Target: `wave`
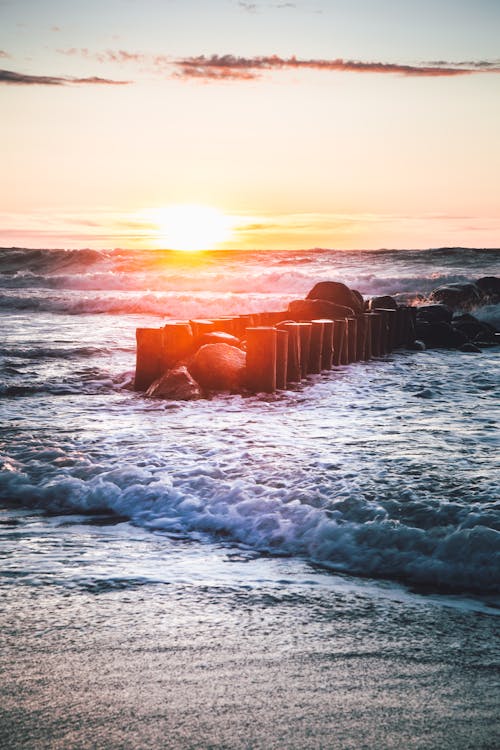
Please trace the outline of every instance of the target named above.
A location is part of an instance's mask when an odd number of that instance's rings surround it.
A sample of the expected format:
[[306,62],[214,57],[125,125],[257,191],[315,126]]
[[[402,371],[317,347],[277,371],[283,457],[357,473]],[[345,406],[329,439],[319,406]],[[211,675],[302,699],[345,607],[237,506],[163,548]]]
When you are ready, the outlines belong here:
[[[176,476],[145,466],[125,466],[114,468],[83,463],[60,448],[44,448],[38,451],[30,450],[25,464],[5,457],[0,475],[0,498],[11,503],[38,507],[53,513],[81,513],[112,512],[142,527],[171,534],[188,534],[194,538],[225,539],[264,553],[298,556],[332,569],[370,577],[400,579],[410,583],[455,591],[500,592],[500,520],[494,503],[465,507],[454,503],[426,506],[425,527],[419,526],[418,518],[422,516],[422,504],[404,497],[408,524],[394,519],[381,503],[352,494],[336,500],[321,498],[315,488],[286,486],[284,482],[275,482],[265,488],[257,481],[253,484],[241,479],[229,479],[218,466],[200,462]],[[33,468],[47,461],[66,468],[40,476]]]

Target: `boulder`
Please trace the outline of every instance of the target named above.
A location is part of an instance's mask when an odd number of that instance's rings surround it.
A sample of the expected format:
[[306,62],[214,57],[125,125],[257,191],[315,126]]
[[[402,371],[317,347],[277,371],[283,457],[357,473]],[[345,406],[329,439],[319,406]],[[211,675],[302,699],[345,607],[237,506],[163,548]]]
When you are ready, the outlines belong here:
[[443,304],[432,304],[430,305],[424,305],[417,308],[417,321],[424,321],[429,323],[442,322],[451,323],[453,315],[451,308]]
[[211,391],[240,391],[243,385],[246,371],[246,355],[240,348],[225,343],[213,343],[202,346],[194,355],[189,362],[188,367],[190,373],[200,385],[204,389]]
[[479,286],[473,283],[456,283],[446,285],[438,288],[432,291],[429,297],[431,301],[444,304],[453,309],[468,309],[482,302],[484,296]]
[[358,312],[363,312],[363,300],[359,292],[353,292],[343,283],[331,281],[318,282],[310,291],[307,295],[306,299],[311,300],[324,300],[334,304],[350,308]]
[[479,320],[473,316],[467,313],[453,317],[452,326],[461,331],[472,341],[491,342],[495,341],[495,337],[496,329],[488,323]]
[[306,299],[304,300],[295,300],[289,303],[287,313],[294,321],[305,321],[324,318],[329,319],[342,319],[355,316],[355,312],[352,307],[348,307],[337,304],[321,299]]
[[459,351],[469,353],[481,353],[481,349],[471,342],[466,342],[459,347]]
[[483,277],[479,279],[475,282],[476,285],[481,291],[489,301],[497,302],[500,301],[500,278],[498,277],[488,276],[490,277]]
[[460,331],[455,329],[448,323],[443,321],[433,322],[417,321],[416,330],[416,338],[423,341],[426,347],[434,348],[458,348],[463,344],[468,342],[467,336]]
[[185,366],[179,366],[168,371],[155,381],[151,385],[146,392],[146,397],[151,398],[155,398],[177,400],[189,400],[201,398],[201,390],[197,382],[191,376]]
[[381,296],[372,298],[368,302],[367,309],[371,311],[378,309],[393,309],[395,310],[399,307],[396,301],[393,297],[388,295]]
[[228,333],[220,331],[214,331],[201,334],[195,341],[194,348],[197,349],[207,344],[224,343],[228,344],[231,346],[240,347],[240,339]]

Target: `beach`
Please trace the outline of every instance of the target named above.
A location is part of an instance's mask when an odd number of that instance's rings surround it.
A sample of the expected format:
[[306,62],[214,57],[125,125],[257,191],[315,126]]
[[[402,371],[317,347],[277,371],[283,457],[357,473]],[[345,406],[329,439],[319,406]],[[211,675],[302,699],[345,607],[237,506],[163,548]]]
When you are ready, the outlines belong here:
[[[205,566],[186,566],[186,558],[202,555],[196,544],[163,540],[174,561],[167,582],[151,583],[144,579],[104,578],[98,563],[88,565],[78,582],[54,576],[26,575],[24,585],[2,585],[1,714],[0,742],[3,748],[260,748],[446,748],[491,750],[499,745],[500,729],[498,713],[500,655],[498,610],[463,598],[424,596],[392,585],[327,574],[298,561],[246,558],[228,549],[204,549]],[[78,556],[75,544],[112,547],[132,542],[134,531],[84,524],[58,530],[57,539],[66,556],[66,566],[73,569]],[[36,519],[22,518],[17,528],[20,543],[34,543]],[[144,556],[151,543],[137,535]]]
[[[7,748],[378,748],[494,748],[498,747],[500,524],[498,505],[498,344],[471,355],[451,349],[397,350],[390,355],[331,369],[275,394],[221,394],[188,403],[149,399],[133,390],[136,327],[161,325],[167,319],[286,308],[291,298],[302,298],[317,280],[343,279],[366,296],[391,292],[403,303],[420,303],[436,284],[473,279],[498,268],[498,251],[456,250],[356,252],[306,251],[263,253],[209,253],[189,262],[169,253],[17,250],[5,254],[0,301],[5,336],[1,351],[3,414],[0,475],[2,572],[0,746]],[[472,311],[481,321],[498,322],[498,305],[485,305]]]

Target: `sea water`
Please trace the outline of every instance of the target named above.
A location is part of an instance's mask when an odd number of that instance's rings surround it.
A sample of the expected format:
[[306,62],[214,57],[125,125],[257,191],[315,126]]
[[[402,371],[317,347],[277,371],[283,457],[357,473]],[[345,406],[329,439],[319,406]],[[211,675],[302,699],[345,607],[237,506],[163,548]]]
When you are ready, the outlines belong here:
[[[304,297],[315,282],[332,279],[358,289],[365,297],[391,293],[403,302],[420,301],[437,285],[500,274],[500,251],[453,248],[432,250],[228,252],[183,253],[143,251],[43,250],[9,249],[0,250],[0,362],[1,456],[0,489],[3,586],[12,592],[26,586],[98,591],[160,582],[282,588],[321,586],[379,587],[397,597],[410,589],[494,607],[500,593],[499,346],[474,354],[448,350],[398,351],[380,359],[349,365],[307,379],[298,387],[269,396],[225,395],[188,403],[148,400],[132,390],[136,327],[159,327],[166,320],[285,309],[290,300]],[[490,304],[472,312],[500,328],[499,308]]]

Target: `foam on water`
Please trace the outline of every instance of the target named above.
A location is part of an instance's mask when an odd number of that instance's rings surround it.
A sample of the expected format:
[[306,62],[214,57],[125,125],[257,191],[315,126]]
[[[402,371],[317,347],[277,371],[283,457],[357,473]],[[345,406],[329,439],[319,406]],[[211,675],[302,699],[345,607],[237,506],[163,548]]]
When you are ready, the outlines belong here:
[[[475,356],[445,351],[398,353],[386,360],[350,366],[309,380],[308,384],[268,399],[236,396],[185,404],[148,401],[127,389],[133,373],[135,327],[159,324],[158,316],[193,317],[286,307],[288,300],[306,292],[318,279],[341,278],[368,293],[427,291],[440,282],[493,273],[493,255],[469,250],[464,258],[454,251],[436,253],[373,253],[367,274],[367,253],[333,254],[329,251],[272,254],[263,273],[261,254],[248,254],[239,265],[231,253],[222,262],[209,257],[203,268],[176,270],[166,291],[151,291],[152,286],[121,290],[112,285],[113,274],[144,273],[136,287],[154,278],[160,258],[151,259],[145,272],[143,254],[106,253],[34,255],[28,264],[21,251],[9,258],[8,282],[0,300],[5,333],[0,352],[4,420],[1,435],[0,501],[53,513],[115,513],[145,530],[203,542],[221,540],[256,554],[285,555],[365,577],[398,579],[407,583],[456,591],[498,592],[500,579],[500,513],[498,451],[498,346]],[[97,266],[108,291],[78,288],[77,276]],[[36,281],[29,287],[29,272],[43,278],[53,275],[57,282],[45,289]],[[490,305],[475,313],[494,322],[498,307]],[[20,273],[28,286],[10,284]]]

